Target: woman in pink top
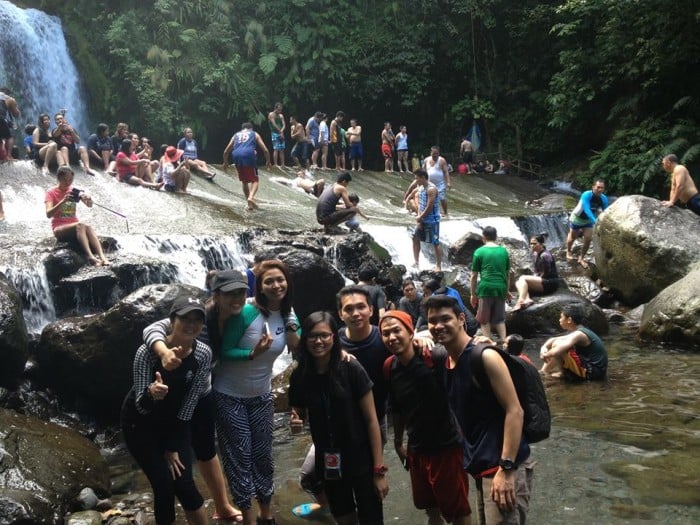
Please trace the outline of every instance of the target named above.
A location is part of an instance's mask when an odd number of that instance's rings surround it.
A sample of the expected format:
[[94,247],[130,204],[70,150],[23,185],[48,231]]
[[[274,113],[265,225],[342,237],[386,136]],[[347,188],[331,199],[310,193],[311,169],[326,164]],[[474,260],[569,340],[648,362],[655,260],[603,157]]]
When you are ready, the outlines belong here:
[[76,214],[77,203],[81,201],[89,207],[93,205],[91,197],[84,192],[72,187],[74,174],[69,165],[63,165],[57,171],[58,186],[48,190],[45,196],[46,216],[51,219],[51,224],[54,235],[59,241],[72,242],[77,240],[87,257],[89,263],[96,266],[110,265],[104,254],[99,240],[92,227],[80,222]]
[[148,165],[150,161],[144,158],[140,160],[133,150],[135,144],[132,140],[127,138],[122,141],[120,149],[116,157],[116,169],[119,182],[125,182],[131,185],[138,185],[154,189],[159,190],[163,187],[164,183],[157,183],[145,180],[137,175],[137,168]]

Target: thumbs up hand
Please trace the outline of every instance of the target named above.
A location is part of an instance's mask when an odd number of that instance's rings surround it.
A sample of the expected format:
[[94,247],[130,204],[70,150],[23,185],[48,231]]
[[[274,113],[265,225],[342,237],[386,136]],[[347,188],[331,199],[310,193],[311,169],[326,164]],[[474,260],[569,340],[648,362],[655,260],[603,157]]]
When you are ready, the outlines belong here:
[[155,373],[155,381],[149,385],[148,389],[151,396],[155,400],[160,400],[164,399],[168,392],[168,386],[164,383],[160,374],[157,370]]

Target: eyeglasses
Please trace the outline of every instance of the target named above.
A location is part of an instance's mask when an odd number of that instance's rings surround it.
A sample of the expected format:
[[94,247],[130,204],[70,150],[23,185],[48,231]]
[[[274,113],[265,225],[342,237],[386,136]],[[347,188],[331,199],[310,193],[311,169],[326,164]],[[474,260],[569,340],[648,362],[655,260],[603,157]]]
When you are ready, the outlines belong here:
[[308,340],[312,342],[319,340],[322,342],[327,342],[331,340],[334,334],[330,333],[310,333],[308,336]]

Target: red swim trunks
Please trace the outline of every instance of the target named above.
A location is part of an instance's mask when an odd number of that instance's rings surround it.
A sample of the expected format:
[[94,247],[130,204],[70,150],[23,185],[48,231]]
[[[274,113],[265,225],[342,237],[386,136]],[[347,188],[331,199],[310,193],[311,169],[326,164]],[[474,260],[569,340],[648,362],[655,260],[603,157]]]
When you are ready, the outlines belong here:
[[237,169],[238,177],[241,182],[246,182],[251,183],[260,181],[259,180],[256,166],[237,166],[236,169]]
[[393,154],[391,145],[387,144],[388,143],[383,143],[381,147],[382,154],[384,158],[392,158]]

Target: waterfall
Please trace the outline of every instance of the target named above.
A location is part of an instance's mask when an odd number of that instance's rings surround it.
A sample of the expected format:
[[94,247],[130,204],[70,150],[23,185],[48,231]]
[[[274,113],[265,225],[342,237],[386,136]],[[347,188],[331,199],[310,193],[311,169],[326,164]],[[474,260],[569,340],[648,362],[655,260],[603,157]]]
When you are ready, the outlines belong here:
[[[69,304],[74,314],[86,314],[105,309],[117,302],[119,297],[146,285],[161,283],[183,283],[202,288],[208,269],[243,268],[247,266],[246,255],[236,236],[220,238],[188,235],[153,236],[132,235],[116,237],[119,252],[124,261],[124,268],[115,267],[121,288],[107,289],[107,295],[98,295],[89,282],[72,276],[62,280],[53,290],[47,277],[45,265],[37,262],[36,256],[14,257],[0,265],[0,270],[19,292],[23,303],[23,313],[29,334],[39,335],[44,327],[57,319],[56,304]],[[131,260],[139,269],[138,273],[132,272]]]
[[[25,123],[36,124],[40,112],[52,115],[62,109],[66,109],[66,119],[76,128],[84,142],[92,131],[88,126],[88,120],[78,73],[69,54],[60,19],[35,9],[21,9],[6,0],[0,0],[0,85],[9,87],[22,113],[17,123],[19,129],[17,135],[21,134]],[[17,136],[16,144],[21,145],[23,141]]]
[[568,232],[568,213],[562,212],[552,214],[524,216],[515,218],[515,221],[519,228],[527,239],[544,232],[549,233],[545,244],[549,248],[555,248],[564,246]]

